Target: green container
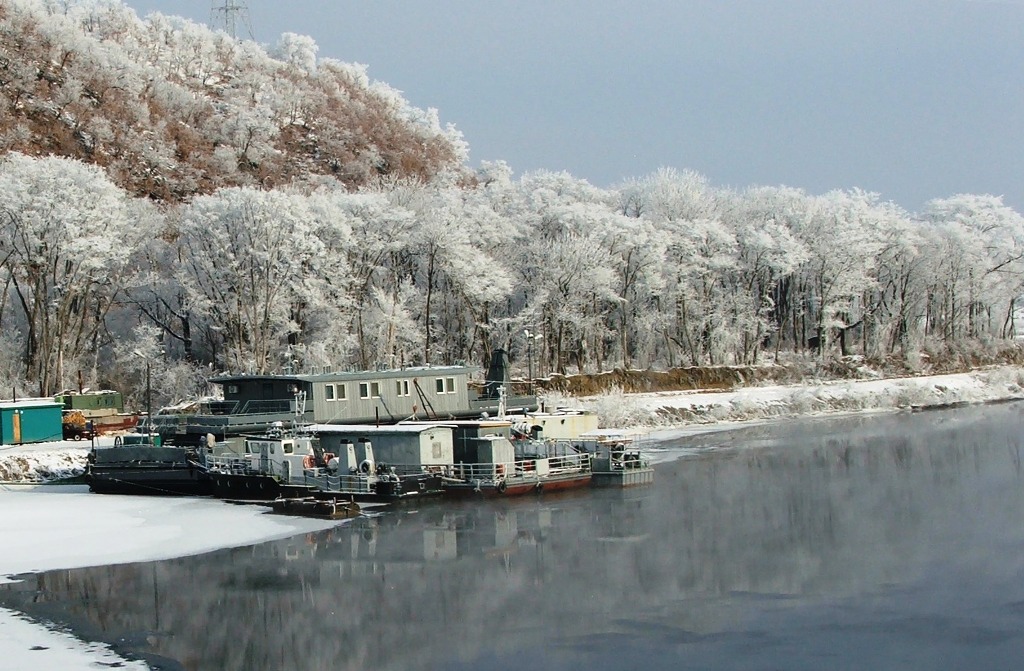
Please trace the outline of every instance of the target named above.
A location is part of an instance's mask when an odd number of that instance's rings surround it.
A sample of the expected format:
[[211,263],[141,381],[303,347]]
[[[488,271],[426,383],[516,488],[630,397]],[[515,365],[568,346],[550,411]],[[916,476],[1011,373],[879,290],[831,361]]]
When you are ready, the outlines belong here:
[[88,417],[99,411],[107,411],[102,414],[114,414],[123,412],[123,397],[120,392],[112,391],[97,391],[99,392],[69,393],[56,396],[55,401],[62,404],[65,410],[78,410]]
[[0,402],[0,444],[11,445],[56,441],[63,440],[62,421],[62,404],[53,402],[34,400]]

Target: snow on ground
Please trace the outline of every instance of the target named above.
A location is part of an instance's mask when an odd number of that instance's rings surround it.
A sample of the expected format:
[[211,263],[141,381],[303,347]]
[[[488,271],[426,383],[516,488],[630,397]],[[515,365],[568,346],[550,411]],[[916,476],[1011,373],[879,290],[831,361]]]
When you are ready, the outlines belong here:
[[605,426],[628,426],[661,434],[675,435],[677,430],[701,426],[708,428],[732,423],[831,413],[895,410],[921,406],[937,406],[960,403],[977,403],[1024,397],[1024,368],[1002,366],[967,373],[907,378],[856,380],[813,383],[804,385],[747,387],[725,392],[704,391],[631,394],[610,394],[577,400],[577,404],[596,410]]
[[88,670],[111,668],[146,671],[149,667],[143,662],[130,662],[121,658],[104,644],[85,642],[68,633],[48,629],[12,611],[0,608],[0,671],[24,671],[29,669],[61,671]]
[[[62,441],[20,445],[0,445],[0,483],[10,484],[38,483],[75,477],[84,474],[87,456],[93,444],[91,441],[77,441],[68,440]],[[101,447],[109,447],[113,445],[113,437],[103,436],[97,438],[95,444]]]
[[[0,576],[55,569],[163,559],[256,543],[333,526],[337,523],[272,515],[258,506],[240,506],[213,499],[89,495],[85,486],[25,485],[82,474],[90,443],[64,441],[37,445],[0,446],[0,538],[4,538],[0,561]],[[845,381],[794,386],[749,387],[726,392],[668,392],[624,395],[620,393],[573,400],[572,404],[598,410],[604,426],[632,427],[629,432],[647,434],[647,445],[689,434],[733,428],[739,424],[798,415],[891,410],[920,406],[1024,398],[1024,370],[1014,367],[1000,367],[963,374],[898,379]],[[142,669],[146,666],[119,659],[106,645],[84,642],[5,609],[0,609],[0,671],[31,668],[41,671],[111,667]],[[111,445],[113,438],[100,438],[100,446]]]

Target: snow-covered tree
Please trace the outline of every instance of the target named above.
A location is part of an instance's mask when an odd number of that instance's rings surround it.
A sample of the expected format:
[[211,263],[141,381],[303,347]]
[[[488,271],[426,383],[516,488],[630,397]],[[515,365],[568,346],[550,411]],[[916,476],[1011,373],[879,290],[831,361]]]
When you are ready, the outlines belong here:
[[298,194],[280,191],[266,192],[245,188],[232,188],[198,199],[182,212],[178,224],[182,261],[178,277],[187,294],[189,309],[203,315],[219,328],[226,346],[225,361],[229,369],[262,373],[275,372],[281,366],[278,355],[300,328],[294,317],[296,308],[305,298],[302,288],[310,266],[322,254],[323,245],[310,228],[311,217],[305,197]]
[[131,217],[126,196],[98,168],[55,156],[37,159],[12,152],[0,164],[0,263],[6,288],[2,316],[4,330],[23,329],[22,355],[27,379],[38,382],[41,393],[48,394],[71,385],[79,370],[95,371],[105,317],[125,285],[129,261],[148,232],[145,223]]

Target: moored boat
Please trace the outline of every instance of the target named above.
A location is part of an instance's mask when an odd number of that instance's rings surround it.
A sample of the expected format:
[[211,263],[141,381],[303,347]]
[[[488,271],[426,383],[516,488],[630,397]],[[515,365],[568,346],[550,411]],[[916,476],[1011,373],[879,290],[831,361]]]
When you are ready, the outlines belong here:
[[592,455],[593,486],[598,487],[616,487],[621,488],[648,485],[654,482],[654,469],[643,455],[634,436],[624,431],[613,429],[588,432],[580,436],[582,443]]
[[273,513],[333,520],[350,518],[360,515],[361,509],[357,503],[349,501],[340,501],[336,499],[322,499],[314,497],[304,498],[283,498],[274,500],[271,506]]
[[94,447],[88,457],[85,477],[91,492],[107,494],[180,495],[209,495],[211,490],[205,462],[205,456],[196,447],[161,446],[157,437],[144,434],[128,434],[116,437],[114,447]]
[[[306,426],[292,432],[277,424],[265,435],[244,438],[244,454],[214,457],[209,460],[213,496],[236,500],[265,500],[312,497],[322,499],[341,497],[356,501],[391,502],[442,494],[442,477],[447,473],[445,466],[420,463],[385,463],[375,457],[371,440],[365,436],[336,443],[338,454],[325,450],[321,437]],[[428,427],[420,427],[418,434],[426,431]],[[373,427],[364,427],[363,432],[369,432]],[[450,431],[448,442],[450,456]],[[402,444],[411,444],[411,439]]]
[[591,481],[591,455],[568,441],[521,440],[513,442],[503,436],[488,435],[465,440],[463,444],[462,459],[457,459],[451,476],[444,480],[445,494],[451,496],[510,496],[568,490],[588,486]]

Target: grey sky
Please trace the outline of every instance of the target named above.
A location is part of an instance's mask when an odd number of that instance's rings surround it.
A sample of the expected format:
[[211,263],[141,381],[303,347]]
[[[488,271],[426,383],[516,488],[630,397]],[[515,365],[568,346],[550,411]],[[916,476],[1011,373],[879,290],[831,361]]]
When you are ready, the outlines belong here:
[[[517,174],[540,168],[565,171],[603,187],[668,166],[702,172],[716,185],[787,184],[818,194],[832,188],[862,187],[915,211],[928,199],[965,192],[1001,195],[1020,212],[1024,206],[1024,0],[431,0],[247,0],[254,38],[272,44],[283,31],[310,35],[318,42],[320,56],[368,64],[371,77],[397,87],[414,106],[438,108],[442,122],[453,123],[467,136],[473,166],[484,160],[505,159]],[[142,16],[154,10],[209,23],[214,0],[127,0]]]

